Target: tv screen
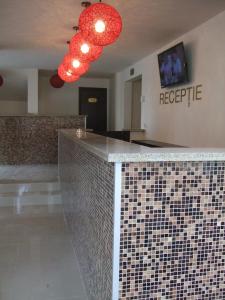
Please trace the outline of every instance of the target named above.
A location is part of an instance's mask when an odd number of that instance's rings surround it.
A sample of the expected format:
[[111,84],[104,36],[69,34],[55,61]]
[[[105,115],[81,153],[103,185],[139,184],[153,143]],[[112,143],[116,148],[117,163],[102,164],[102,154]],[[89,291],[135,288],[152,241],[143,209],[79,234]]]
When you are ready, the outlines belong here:
[[160,75],[161,85],[162,88],[187,82],[188,81],[187,64],[185,54],[184,46],[183,42],[181,42],[173,47],[159,54],[158,57]]

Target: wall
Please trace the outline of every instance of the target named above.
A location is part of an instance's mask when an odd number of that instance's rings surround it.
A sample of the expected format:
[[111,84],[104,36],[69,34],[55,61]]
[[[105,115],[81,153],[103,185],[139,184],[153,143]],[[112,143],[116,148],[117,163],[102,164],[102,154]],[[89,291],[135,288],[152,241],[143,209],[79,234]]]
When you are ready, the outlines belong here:
[[115,91],[115,75],[111,76],[109,84],[110,86],[109,92],[109,96],[108,115],[109,116],[108,121],[108,128],[109,130],[113,130],[115,127],[115,119],[114,117],[116,114]]
[[[142,105],[142,127],[146,129],[147,138],[153,139],[166,142],[195,147],[225,147],[224,131],[225,125],[225,77],[224,73],[225,67],[225,57],[224,53],[225,45],[225,37],[224,33],[225,23],[225,13],[222,13],[212,19],[167,45],[162,49],[131,66],[135,68],[135,74],[131,77],[129,74],[130,67],[115,75],[115,84],[116,106],[114,120],[116,129],[122,129],[124,126],[124,90],[125,82],[142,74],[142,95],[146,98]],[[203,84],[203,97],[202,101],[194,103],[189,107],[186,103],[181,103],[165,105],[160,105],[159,98],[161,92],[157,58],[157,54],[180,41],[184,41],[188,59],[190,78],[190,82],[187,86],[199,84]]]
[[108,88],[108,108],[109,110],[110,81],[109,79],[101,78],[82,78],[76,83],[65,84],[61,89],[57,89],[52,87],[49,82],[49,76],[39,76],[39,114],[58,115],[75,115],[79,113],[79,87],[85,87]]
[[0,100],[0,115],[22,115],[26,114],[27,110],[27,102],[25,101],[20,101],[4,100]]
[[0,69],[0,73],[3,77],[4,83],[0,88],[0,115],[24,115],[27,111],[27,75],[26,70],[22,69]]
[[[87,87],[108,88],[108,116],[111,109],[111,99],[113,99],[111,86],[112,80],[107,78],[81,78],[77,83],[65,84],[63,88],[59,89],[55,89],[49,84],[49,80],[53,72],[47,71],[48,75],[36,69],[8,69],[6,70],[1,70],[1,74],[4,79],[4,84],[0,89],[0,115],[23,115],[27,113],[38,113],[42,115],[77,115],[78,113],[79,87]],[[109,125],[111,123],[110,116],[108,120]]]

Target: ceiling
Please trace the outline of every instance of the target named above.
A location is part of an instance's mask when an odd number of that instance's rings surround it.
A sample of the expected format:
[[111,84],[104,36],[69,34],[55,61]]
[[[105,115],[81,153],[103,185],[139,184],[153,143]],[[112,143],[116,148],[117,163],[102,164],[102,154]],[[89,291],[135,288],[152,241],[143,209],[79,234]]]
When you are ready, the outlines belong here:
[[[109,74],[119,71],[158,49],[221,12],[225,9],[225,0],[108,0],[103,1],[116,7],[122,15],[124,26],[122,35],[116,43],[105,48],[102,56],[97,62],[93,63],[90,72],[97,74]],[[80,5],[81,1],[77,0],[22,0],[18,1],[12,0],[0,0],[0,68],[27,68],[36,67],[42,69],[55,69],[66,52],[68,47],[66,41],[71,38],[74,33],[72,27],[77,24],[78,17],[82,9]]]

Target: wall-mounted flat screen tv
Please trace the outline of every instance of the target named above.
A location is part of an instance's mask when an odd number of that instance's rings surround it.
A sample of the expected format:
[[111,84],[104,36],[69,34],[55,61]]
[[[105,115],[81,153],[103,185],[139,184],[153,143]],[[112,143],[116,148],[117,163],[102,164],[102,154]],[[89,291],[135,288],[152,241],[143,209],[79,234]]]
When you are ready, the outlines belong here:
[[162,88],[180,84],[187,82],[188,80],[187,62],[186,59],[184,46],[183,42],[181,42],[173,47],[159,54],[158,57],[160,75],[161,85]]

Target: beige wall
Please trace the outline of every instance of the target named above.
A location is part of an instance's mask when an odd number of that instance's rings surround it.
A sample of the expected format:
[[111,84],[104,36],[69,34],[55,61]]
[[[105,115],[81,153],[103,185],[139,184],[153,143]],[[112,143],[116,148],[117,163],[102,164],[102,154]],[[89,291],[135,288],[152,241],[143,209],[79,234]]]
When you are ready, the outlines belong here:
[[62,88],[58,89],[52,87],[49,82],[49,76],[39,76],[39,114],[58,115],[74,115],[78,114],[79,110],[79,105],[78,107],[79,99],[79,87],[86,87],[107,88],[108,90],[108,109],[110,109],[110,80],[103,78],[82,78],[75,83],[65,84]]
[[25,69],[0,69],[0,74],[3,76],[4,82],[3,86],[0,87],[0,115],[22,115],[26,113],[27,109],[27,72]]
[[[49,115],[74,115],[78,114],[79,87],[91,87],[108,88],[108,111],[110,111],[111,102],[112,97],[111,80],[106,78],[81,78],[77,83],[65,84],[63,88],[59,89],[55,89],[50,85],[49,80],[51,75],[45,77],[40,71],[38,76],[38,70],[34,69],[20,69],[22,70],[13,69],[11,70],[1,70],[1,72],[4,76],[5,83],[0,89],[0,115],[23,115],[27,113],[29,106],[30,111],[28,112],[36,113],[38,109],[38,114]],[[110,125],[110,117],[109,120]]]
[[26,101],[22,101],[0,100],[0,115],[22,115],[26,114],[27,110],[27,103]]
[[[155,53],[145,58],[132,66],[135,70],[135,75],[131,78],[129,74],[130,67],[115,75],[115,84],[116,106],[114,118],[116,128],[121,130],[124,126],[124,90],[125,82],[137,76],[142,75],[142,96],[144,96],[144,101],[142,104],[142,127],[146,130],[148,138],[156,140],[195,147],[225,147],[225,141],[224,137],[225,127],[225,36],[224,32],[225,24],[225,12],[224,12],[166,46]],[[180,41],[184,42],[187,54],[190,77],[190,83],[181,87],[199,84],[203,84],[203,100],[195,103],[193,103],[190,108],[186,103],[181,103],[165,105],[160,105],[159,98],[161,92],[169,91],[169,89],[161,89],[158,66],[157,54]]]
[[41,114],[54,115],[68,115],[66,114],[74,115],[77,113],[76,92],[73,84],[65,84],[62,88],[58,89],[52,87],[49,82],[49,77],[39,77],[39,113]]

